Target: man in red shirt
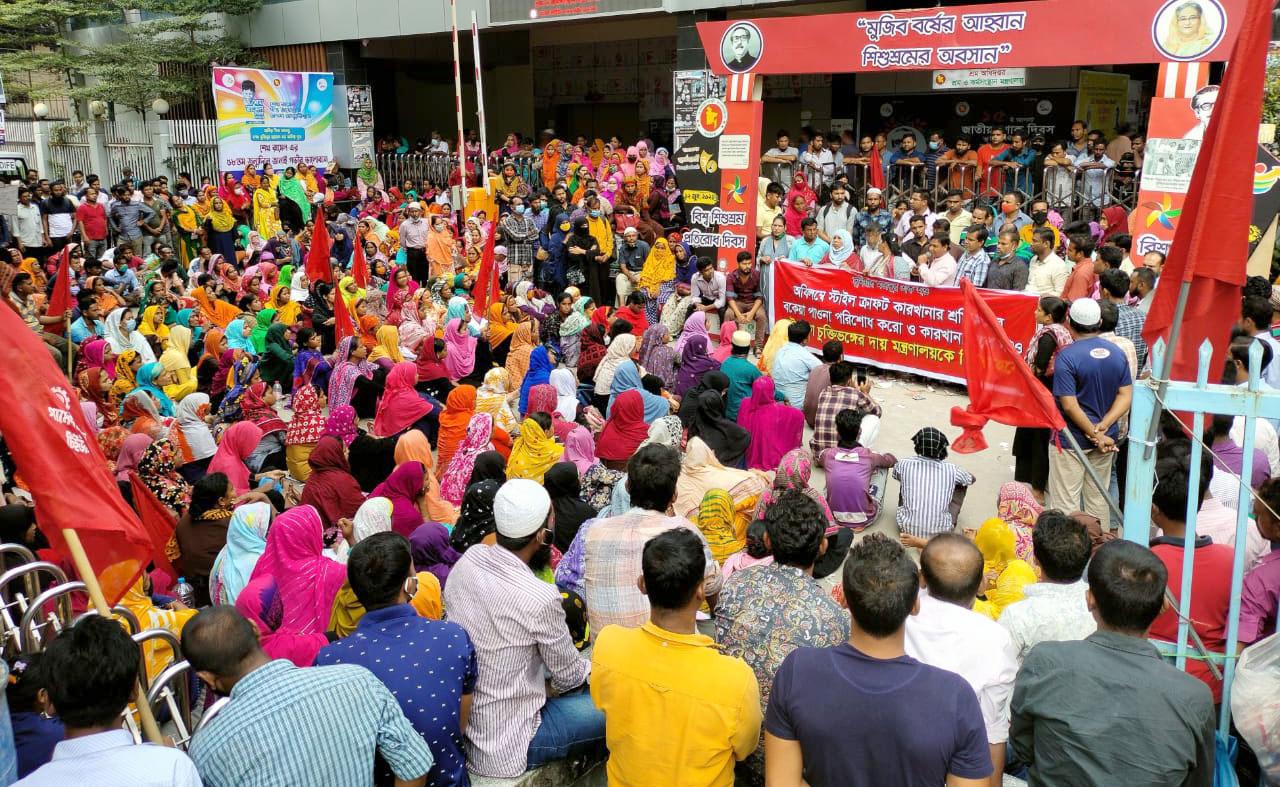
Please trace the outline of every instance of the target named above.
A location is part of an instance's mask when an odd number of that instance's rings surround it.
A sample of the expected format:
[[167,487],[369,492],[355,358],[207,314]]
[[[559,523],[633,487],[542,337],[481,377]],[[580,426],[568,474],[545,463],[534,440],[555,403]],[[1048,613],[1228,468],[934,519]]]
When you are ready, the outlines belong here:
[[[1159,481],[1153,492],[1152,522],[1164,532],[1151,542],[1151,549],[1168,569],[1168,588],[1175,598],[1181,598],[1190,470],[1189,449],[1176,447],[1156,462],[1155,473]],[[1233,564],[1233,547],[1213,543],[1209,537],[1197,535],[1194,543],[1193,582],[1188,616],[1194,629],[1210,652],[1221,654],[1225,646]],[[1194,657],[1187,660],[1187,672],[1205,682],[1212,691],[1214,704],[1220,703],[1222,698],[1221,681],[1215,679],[1204,661],[1189,642],[1188,651]],[[1177,642],[1178,620],[1176,608],[1165,608],[1150,629],[1150,638],[1167,642]],[[1203,502],[1213,470],[1212,462],[1206,451],[1203,457],[1196,505],[1198,509]]]
[[84,252],[87,259],[99,259],[106,250],[107,242],[107,222],[105,205],[100,202],[100,191],[96,188],[90,187],[85,190],[83,199],[75,212],[76,225],[75,230],[80,236]]
[[1096,262],[1092,257],[1095,246],[1093,239],[1083,235],[1071,235],[1068,240],[1067,254],[1068,260],[1073,266],[1060,297],[1068,302],[1081,298],[1090,298],[1098,278],[1098,266],[1106,267],[1106,263],[1100,260]]
[[982,193],[998,195],[1003,193],[1004,174],[1001,168],[989,168],[989,163],[1009,147],[1004,130],[1000,128],[995,128],[991,131],[990,142],[979,147],[977,151],[978,174]]

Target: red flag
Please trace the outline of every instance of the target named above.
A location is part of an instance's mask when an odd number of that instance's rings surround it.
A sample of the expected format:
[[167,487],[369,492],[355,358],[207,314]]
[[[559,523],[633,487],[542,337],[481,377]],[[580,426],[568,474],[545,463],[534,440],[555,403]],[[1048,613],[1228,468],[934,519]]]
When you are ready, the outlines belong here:
[[1175,232],[1142,334],[1150,346],[1160,337],[1168,343],[1181,286],[1190,287],[1169,379],[1196,380],[1199,348],[1207,338],[1214,345],[1209,370],[1221,369],[1228,347],[1229,329],[1239,315],[1242,287],[1246,279],[1249,231],[1253,205],[1252,183],[1265,74],[1265,63],[1271,27],[1272,0],[1250,0],[1246,9],[1199,153]]
[[476,281],[473,286],[472,294],[477,314],[484,314],[490,303],[497,302],[501,297],[500,276],[496,263],[494,254],[495,242],[494,237],[497,228],[495,223],[494,230],[486,239],[481,261]]
[[952,407],[951,423],[965,430],[950,446],[958,453],[971,453],[985,449],[987,445],[981,430],[988,420],[1012,426],[1063,429],[1066,424],[1051,394],[1036,378],[1008,337],[996,316],[971,281],[961,280],[961,289],[965,300],[961,324],[964,352],[963,362],[970,402],[967,408]]
[[136,472],[130,472],[130,483],[134,507],[138,512],[143,530],[147,533],[152,549],[152,559],[158,567],[165,571],[176,580],[179,575],[166,556],[166,548],[173,535],[178,521],[142,481]]
[[330,260],[331,250],[331,243],[327,230],[327,223],[324,219],[323,210],[316,214],[310,246],[306,255],[305,268],[308,280],[313,283],[321,281],[333,282],[332,267]]
[[358,236],[354,245],[354,250],[351,268],[351,274],[355,281],[357,287],[362,288],[367,287],[370,277],[368,265],[363,250],[363,242]]
[[352,316],[348,310],[342,292],[335,288],[334,293],[335,342],[340,343],[343,338],[355,335],[355,327]]
[[[74,244],[67,244],[59,254],[61,258],[55,273],[54,285],[48,301],[47,315],[52,316],[64,314],[73,308],[73,299],[71,291],[71,283],[72,277],[70,261],[70,252]],[[65,330],[65,321],[52,325],[43,326],[48,332],[60,334]]]
[[20,474],[32,494],[40,527],[57,554],[71,562],[62,529],[76,530],[109,604],[115,605],[142,573],[152,554],[151,542],[134,512],[127,506],[83,415],[77,393],[54,363],[45,346],[13,310],[0,308],[0,403],[0,428]]

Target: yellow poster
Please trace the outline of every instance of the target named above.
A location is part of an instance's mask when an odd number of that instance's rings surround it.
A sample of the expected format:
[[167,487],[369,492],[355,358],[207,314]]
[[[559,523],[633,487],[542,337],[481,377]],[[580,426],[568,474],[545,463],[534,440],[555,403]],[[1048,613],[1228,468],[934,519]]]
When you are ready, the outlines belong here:
[[1127,109],[1129,76],[1122,74],[1082,70],[1080,74],[1075,118],[1084,121],[1088,130],[1100,130],[1108,140],[1116,134],[1117,128],[1127,121]]

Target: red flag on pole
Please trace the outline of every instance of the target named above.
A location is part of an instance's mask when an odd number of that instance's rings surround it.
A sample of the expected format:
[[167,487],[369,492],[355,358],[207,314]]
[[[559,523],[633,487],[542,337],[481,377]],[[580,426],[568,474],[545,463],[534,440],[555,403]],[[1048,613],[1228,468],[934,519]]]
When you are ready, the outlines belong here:
[[334,294],[334,315],[335,321],[334,330],[336,343],[340,343],[344,337],[355,336],[355,327],[352,316],[348,309],[342,292],[335,287]]
[[1252,189],[1268,41],[1271,29],[1272,0],[1251,0],[1240,21],[1239,35],[1235,43],[1199,153],[1172,242],[1142,334],[1150,346],[1160,337],[1170,344],[1182,286],[1188,287],[1185,309],[1180,320],[1169,379],[1196,380],[1199,348],[1207,338],[1214,345],[1210,370],[1221,369],[1228,346],[1229,329],[1239,315],[1242,287],[1246,279],[1249,229],[1254,199]]
[[[71,291],[71,282],[72,278],[70,262],[70,254],[73,244],[67,244],[59,254],[61,258],[56,271],[53,288],[48,301],[47,315],[52,316],[61,315],[73,309],[74,301]],[[60,334],[65,330],[64,322],[43,326],[48,332]]]
[[961,280],[961,289],[965,300],[961,324],[964,352],[964,366],[970,402],[967,408],[952,407],[951,423],[965,430],[950,446],[958,453],[971,453],[985,449],[987,445],[981,430],[988,420],[1012,426],[1063,429],[1066,424],[1051,394],[1036,378],[1008,337],[996,316],[970,281]]
[[354,245],[354,250],[351,268],[351,274],[358,288],[366,288],[368,284],[370,276],[369,269],[363,249],[363,242],[358,236]]
[[78,535],[109,604],[116,604],[144,570],[153,553],[151,540],[121,495],[105,459],[84,418],[77,395],[38,338],[12,309],[0,309],[0,386],[0,428],[20,474],[33,497],[38,523],[57,555],[71,559],[62,530],[72,530]]
[[475,312],[482,315],[490,304],[499,300],[501,295],[500,278],[494,255],[496,228],[495,224],[494,232],[490,232],[485,242],[480,265],[476,281],[473,286],[472,294],[475,304]]
[[324,219],[323,211],[318,211],[315,217],[314,228],[311,240],[311,244],[306,255],[305,268],[308,280],[313,283],[321,281],[332,282],[333,280],[330,258],[331,252],[331,242],[327,230],[327,223]]
[[180,574],[172,565],[166,555],[166,548],[176,529],[177,520],[142,481],[136,471],[129,474],[134,507],[138,512],[141,524],[150,541],[152,549],[152,559],[157,566],[168,573],[176,580]]

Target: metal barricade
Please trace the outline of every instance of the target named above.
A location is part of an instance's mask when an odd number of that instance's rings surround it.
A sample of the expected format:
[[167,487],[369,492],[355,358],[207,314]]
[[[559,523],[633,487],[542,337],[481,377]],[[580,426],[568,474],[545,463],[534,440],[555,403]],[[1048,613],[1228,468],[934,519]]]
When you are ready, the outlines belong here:
[[41,594],[42,576],[46,574],[53,586],[67,583],[66,574],[55,564],[36,560],[29,550],[18,544],[2,544],[0,548],[0,554],[16,554],[29,561],[0,575],[0,630],[3,641],[3,651],[9,656],[21,651],[20,622],[31,606],[32,601]]
[[960,190],[966,203],[974,201],[978,191],[978,177],[976,165],[960,161],[939,161],[934,168],[934,183],[933,198],[935,206],[943,201],[947,193],[954,188]]
[[926,177],[927,167],[923,164],[899,163],[890,166],[889,198],[890,204],[908,196],[912,190],[921,189],[927,191]]
[[[72,617],[71,593],[80,593],[88,596],[85,583],[80,581],[71,581],[49,588],[33,599],[28,609],[24,612],[19,625],[19,634],[22,652],[41,652],[50,637],[46,634],[51,631],[55,634],[70,624]],[[46,611],[47,605],[52,605],[52,610]]]
[[1074,192],[1075,181],[1073,172],[1068,168],[1061,166],[1045,166],[1043,173],[1043,181],[1044,185],[1042,195],[1051,209],[1063,217],[1064,221],[1070,222],[1074,220],[1075,211]]
[[1102,209],[1111,203],[1111,189],[1114,172],[1110,169],[1083,169],[1078,167],[1074,170],[1073,189],[1073,200],[1076,208],[1072,220],[1096,221],[1101,214]]
[[850,191],[849,200],[856,205],[865,205],[867,191],[872,185],[870,177],[870,165],[866,163],[854,162],[845,162],[844,169]]
[[447,187],[450,174],[456,167],[456,161],[450,154],[435,152],[397,154],[379,153],[376,157],[376,165],[382,176],[386,188],[397,187],[405,180],[417,182],[425,181],[433,187],[439,189]]

